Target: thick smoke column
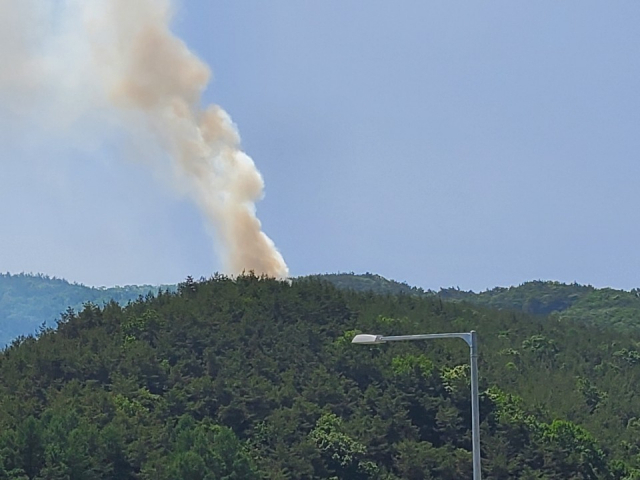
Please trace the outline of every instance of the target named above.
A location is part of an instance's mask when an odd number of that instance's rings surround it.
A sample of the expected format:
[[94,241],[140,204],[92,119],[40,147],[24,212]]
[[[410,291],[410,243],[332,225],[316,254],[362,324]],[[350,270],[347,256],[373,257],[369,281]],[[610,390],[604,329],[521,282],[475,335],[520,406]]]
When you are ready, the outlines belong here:
[[[263,233],[255,212],[255,202],[263,196],[263,180],[252,159],[241,150],[239,135],[228,114],[218,106],[201,107],[201,95],[210,79],[210,70],[170,31],[171,5],[168,0],[77,0],[58,3],[48,12],[50,21],[55,23],[55,32],[45,38],[39,48],[31,48],[31,57],[22,59],[22,68],[41,68],[39,78],[50,78],[52,84],[63,68],[66,76],[75,74],[78,78],[66,81],[66,85],[77,83],[87,86],[87,109],[111,109],[132,132],[140,130],[142,124],[171,159],[174,175],[184,191],[195,201],[212,227],[228,273],[237,274],[246,271],[282,278],[288,275],[287,265],[271,240]],[[36,17],[24,5],[38,6],[40,2],[24,0],[0,0],[0,13],[9,13],[27,20]],[[56,91],[55,85],[46,85],[45,91]],[[13,83],[14,87],[25,82],[10,78]],[[11,6],[23,2],[23,7],[12,10]],[[47,42],[57,46],[47,50]],[[6,87],[0,76],[0,88]],[[26,29],[34,31],[35,24]]]

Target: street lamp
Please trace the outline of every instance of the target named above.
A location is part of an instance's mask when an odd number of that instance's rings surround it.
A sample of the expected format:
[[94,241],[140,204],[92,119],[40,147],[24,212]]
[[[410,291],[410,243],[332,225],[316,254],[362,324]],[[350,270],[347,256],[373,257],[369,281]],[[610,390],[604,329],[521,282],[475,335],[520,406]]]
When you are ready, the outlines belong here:
[[423,340],[447,338],[460,338],[464,340],[470,348],[471,388],[472,432],[473,479],[474,480],[481,480],[480,442],[479,431],[479,402],[478,379],[478,371],[477,362],[478,358],[477,343],[477,335],[475,331],[459,333],[423,334],[415,335],[393,336],[388,336],[365,334],[361,334],[357,335],[353,338],[352,343],[361,344],[379,344],[394,341]]

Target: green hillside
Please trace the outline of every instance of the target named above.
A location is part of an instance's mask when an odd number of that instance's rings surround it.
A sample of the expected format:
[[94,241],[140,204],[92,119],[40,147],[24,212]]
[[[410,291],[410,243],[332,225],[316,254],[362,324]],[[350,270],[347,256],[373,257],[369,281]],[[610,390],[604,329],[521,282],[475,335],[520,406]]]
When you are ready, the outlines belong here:
[[383,294],[401,294],[421,296],[436,296],[447,301],[468,303],[479,306],[501,310],[514,310],[536,315],[553,315],[556,319],[613,328],[622,332],[640,329],[640,289],[626,291],[607,288],[598,289],[594,287],[575,284],[566,284],[550,281],[532,281],[506,288],[498,287],[482,292],[465,291],[455,288],[444,288],[437,292],[424,290],[368,273],[360,275],[350,273],[322,275],[315,276],[333,284],[339,288],[362,292],[368,291]]
[[94,288],[43,275],[19,274],[13,275],[8,274],[0,274],[0,346],[5,345],[18,336],[33,333],[44,323],[50,326],[55,325],[56,320],[69,308],[79,311],[87,301],[101,306],[112,299],[123,305],[142,296],[157,292],[159,287],[145,285],[141,286],[130,286],[107,288]]
[[349,342],[356,332],[395,334],[478,330],[480,338],[480,369],[483,470],[485,480],[508,479],[637,479],[640,398],[634,392],[640,378],[640,337],[511,311],[500,311],[418,295],[382,295],[338,289],[318,279],[283,282],[247,276],[233,281],[222,277],[181,284],[176,293],[163,292],[123,307],[112,301],[103,308],[92,305],[63,317],[57,330],[43,330],[38,337],[16,341],[0,355],[0,479],[349,479],[410,480],[471,478],[468,348],[458,339],[374,346],[353,345]]
[[[515,310],[538,315],[554,314],[558,319],[615,328],[620,331],[640,328],[640,293],[637,289],[630,292],[611,289],[599,289],[589,286],[546,281],[533,281],[509,288],[498,287],[479,293],[451,288],[442,289],[438,292],[428,291],[370,273],[362,274],[343,273],[337,274],[314,275],[293,280],[298,281],[307,278],[320,279],[331,283],[340,289],[374,293],[385,295],[437,296],[447,301],[463,302],[494,309]],[[0,274],[0,346],[5,345],[18,336],[35,333],[43,323],[51,327],[69,307],[78,312],[87,301],[100,306],[112,300],[122,305],[150,293],[156,293],[159,288],[175,290],[175,285],[157,287],[148,285],[105,288],[94,288],[43,275],[20,274],[16,275]]]
[[406,283],[387,279],[379,275],[371,273],[360,274],[348,273],[337,273],[335,274],[326,274],[312,275],[305,277],[301,277],[301,279],[311,278],[326,281],[340,289],[351,290],[361,292],[371,292],[384,295],[389,294],[396,295],[400,294],[415,295],[425,295],[429,293],[419,288],[410,286]]
[[438,294],[442,299],[467,302],[492,308],[517,310],[534,314],[552,314],[561,321],[569,321],[612,328],[622,332],[632,330],[637,331],[640,327],[640,290],[625,291],[608,288],[597,289],[591,286],[553,282],[531,281],[516,287],[504,288],[495,288],[482,293],[464,292],[454,289],[443,289]]
[[497,309],[511,309],[533,314],[549,314],[555,312],[561,312],[571,308],[576,302],[595,291],[594,287],[575,284],[563,284],[558,282],[544,281],[530,281],[517,286],[506,288],[499,287],[479,293],[450,288],[439,290],[438,295],[445,300],[462,301]]
[[640,330],[640,292],[637,288],[629,292],[606,288],[592,291],[578,300],[568,309],[560,313],[559,318],[566,320],[572,320],[595,325],[602,325],[614,328],[620,331]]

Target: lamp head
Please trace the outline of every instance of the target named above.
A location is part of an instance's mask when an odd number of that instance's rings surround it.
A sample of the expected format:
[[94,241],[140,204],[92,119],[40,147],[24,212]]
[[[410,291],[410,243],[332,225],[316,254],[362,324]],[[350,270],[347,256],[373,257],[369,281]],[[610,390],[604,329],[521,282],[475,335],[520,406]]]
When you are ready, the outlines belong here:
[[376,344],[385,343],[381,335],[362,334],[358,334],[353,338],[352,343],[363,344]]

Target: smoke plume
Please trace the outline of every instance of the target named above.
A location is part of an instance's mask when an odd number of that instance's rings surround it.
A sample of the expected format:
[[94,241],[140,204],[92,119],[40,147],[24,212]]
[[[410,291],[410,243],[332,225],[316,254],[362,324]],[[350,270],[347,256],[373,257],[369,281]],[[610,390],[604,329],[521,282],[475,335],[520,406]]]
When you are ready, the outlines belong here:
[[131,137],[151,138],[162,154],[153,162],[160,168],[165,168],[164,162],[169,158],[173,178],[197,205],[211,227],[227,273],[236,274],[246,271],[282,278],[288,275],[287,265],[271,240],[262,230],[255,211],[255,202],[263,197],[264,182],[252,159],[242,151],[239,134],[229,115],[218,105],[202,106],[201,96],[210,79],[210,70],[170,29],[172,6],[170,0],[75,0],[44,2],[40,0],[0,0],[0,63],[14,67],[0,69],[0,100],[5,107],[17,112],[36,108],[61,133],[88,116],[102,119],[111,129],[114,123],[130,132]]

